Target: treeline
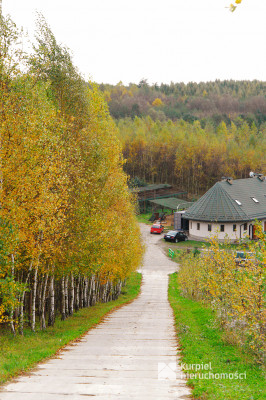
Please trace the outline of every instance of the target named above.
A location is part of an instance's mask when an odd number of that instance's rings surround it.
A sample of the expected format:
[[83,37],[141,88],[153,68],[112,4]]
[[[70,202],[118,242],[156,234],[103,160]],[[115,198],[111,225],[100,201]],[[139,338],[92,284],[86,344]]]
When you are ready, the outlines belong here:
[[1,144],[0,167],[0,322],[10,325],[14,334],[17,327],[22,335],[25,321],[35,330],[37,321],[41,329],[53,324],[57,315],[64,319],[75,310],[92,305],[99,301],[107,301],[116,298],[120,294],[122,284],[131,271],[138,267],[142,254],[139,228],[135,219],[135,205],[127,187],[127,177],[123,171],[123,160],[116,127],[109,114],[108,108],[101,93],[93,83],[86,84],[74,66],[67,49],[59,45],[46,22],[40,15],[36,40],[31,56],[24,54],[22,45],[23,35],[9,18],[0,18],[0,132]]
[[163,121],[169,119],[173,120],[182,119],[188,122],[199,120],[202,127],[205,127],[206,123],[211,122],[216,128],[223,120],[228,126],[233,121],[237,126],[241,125],[244,120],[251,126],[253,122],[258,128],[266,122],[266,82],[258,81],[223,81],[217,80],[214,82],[199,83],[191,82],[187,84],[182,83],[160,84],[149,85],[146,80],[142,80],[138,85],[134,84],[124,85],[121,82],[115,86],[104,84],[100,85],[110,108],[111,115],[117,119],[129,117],[134,118],[135,116],[142,117],[149,116],[154,120],[159,120]]
[[133,178],[137,177],[147,182],[158,183],[167,183],[175,185],[191,194],[202,194],[223,176],[230,176],[234,178],[247,178],[250,171],[257,171],[265,173],[266,162],[265,158],[266,150],[266,126],[261,126],[260,130],[254,124],[250,127],[245,121],[238,127],[232,122],[228,128],[223,121],[216,129],[209,122],[203,130],[198,120],[192,124],[181,120],[174,122],[170,120],[166,121],[153,121],[150,117],[142,118],[135,117],[135,119],[122,119],[117,122],[120,138],[123,148],[123,152],[126,162],[124,166],[126,173]]

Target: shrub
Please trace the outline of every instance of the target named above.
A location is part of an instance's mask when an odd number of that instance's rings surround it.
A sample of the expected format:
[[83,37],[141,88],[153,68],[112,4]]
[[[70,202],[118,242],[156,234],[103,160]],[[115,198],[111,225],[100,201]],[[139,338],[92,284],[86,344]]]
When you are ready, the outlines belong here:
[[216,312],[222,326],[228,334],[228,337],[236,341],[242,346],[246,346],[252,350],[261,362],[264,356],[265,342],[266,312],[265,309],[265,267],[266,253],[265,236],[259,226],[257,229],[257,236],[260,238],[255,242],[249,242],[246,253],[248,257],[243,264],[236,263],[235,254],[226,246],[221,249],[217,239],[211,240],[211,246],[199,255],[192,253],[183,255],[179,275],[179,282],[183,296],[198,300],[207,304],[211,305]]

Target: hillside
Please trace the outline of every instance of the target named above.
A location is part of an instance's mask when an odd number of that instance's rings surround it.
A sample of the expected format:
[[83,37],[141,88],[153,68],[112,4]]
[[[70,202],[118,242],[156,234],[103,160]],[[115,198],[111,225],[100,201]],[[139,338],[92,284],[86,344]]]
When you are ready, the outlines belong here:
[[243,119],[251,126],[253,121],[257,127],[266,122],[266,82],[258,81],[235,81],[233,80],[195,83],[191,82],[187,84],[182,83],[158,84],[149,85],[146,80],[141,80],[138,85],[133,83],[126,86],[120,82],[115,86],[107,84],[101,84],[100,89],[104,94],[109,106],[111,115],[116,119],[128,117],[134,118],[135,116],[142,117],[149,116],[154,120],[165,120],[169,119],[173,120],[182,119],[188,122],[192,122],[199,119],[203,128],[208,120],[212,122],[214,126],[218,126],[222,120],[228,124],[232,121],[239,124]]

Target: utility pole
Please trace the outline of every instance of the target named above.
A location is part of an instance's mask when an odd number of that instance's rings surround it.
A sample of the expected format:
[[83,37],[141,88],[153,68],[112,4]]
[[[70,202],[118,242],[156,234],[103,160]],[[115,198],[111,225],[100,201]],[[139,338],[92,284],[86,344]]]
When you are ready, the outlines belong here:
[[2,16],[2,0],[0,0],[0,16]]

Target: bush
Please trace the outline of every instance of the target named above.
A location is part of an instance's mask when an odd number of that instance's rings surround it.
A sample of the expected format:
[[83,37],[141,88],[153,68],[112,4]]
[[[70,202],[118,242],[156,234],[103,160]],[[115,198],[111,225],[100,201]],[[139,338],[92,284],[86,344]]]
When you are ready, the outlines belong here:
[[252,258],[246,260],[244,264],[237,264],[235,260],[235,254],[226,247],[222,250],[217,239],[213,239],[210,247],[200,256],[195,257],[196,250],[192,253],[186,254],[182,257],[179,275],[179,282],[183,296],[204,302],[212,306],[217,311],[222,327],[228,332],[228,337],[236,341],[241,345],[250,348],[257,356],[261,362],[264,356],[266,316],[265,307],[265,235],[261,231],[257,230],[259,238],[258,242],[253,242],[249,244],[248,254],[253,254]]

